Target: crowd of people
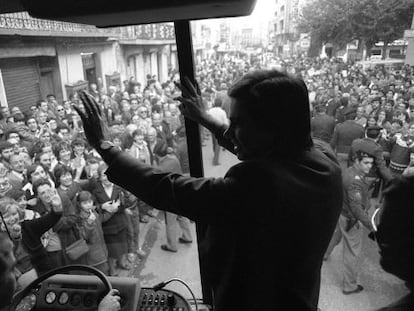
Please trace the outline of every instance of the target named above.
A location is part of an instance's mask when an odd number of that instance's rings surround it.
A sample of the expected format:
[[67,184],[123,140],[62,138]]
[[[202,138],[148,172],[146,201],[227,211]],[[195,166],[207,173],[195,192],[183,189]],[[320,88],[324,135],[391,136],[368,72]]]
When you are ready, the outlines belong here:
[[[16,107],[1,107],[0,130],[0,195],[1,229],[8,232],[15,243],[14,251],[17,262],[14,272],[20,288],[24,287],[39,275],[53,268],[66,264],[83,263],[94,267],[109,275],[117,275],[117,268],[129,269],[134,260],[145,256],[139,237],[140,227],[159,212],[124,189],[110,182],[105,174],[107,166],[96,151],[88,145],[79,116],[73,108],[74,104],[82,112],[86,108],[76,94],[60,104],[52,93],[25,112]],[[360,241],[360,233],[351,234],[349,229],[362,224],[372,230],[367,214],[370,207],[357,193],[379,198],[383,186],[394,178],[414,171],[414,97],[413,68],[408,66],[397,69],[378,67],[366,70],[355,63],[345,63],[336,59],[318,59],[298,58],[284,61],[281,69],[301,77],[307,84],[312,114],[311,126],[313,139],[322,148],[332,151],[348,179],[368,179],[366,183],[355,187],[351,180],[348,195],[358,205],[356,209],[350,204],[348,213],[344,212],[326,254],[326,259],[341,238],[354,241]],[[124,82],[122,87],[110,86],[105,90],[93,83],[89,86],[89,93],[100,105],[108,124],[112,143],[137,159],[165,171],[189,175],[189,167],[184,123],[175,98],[182,94],[176,83],[179,79],[178,73],[171,72],[169,80],[161,83],[156,76],[147,76],[147,85],[141,85],[132,77]],[[252,69],[265,68],[265,64],[250,62],[248,57],[225,55],[221,57],[203,60],[197,65],[196,76],[206,109],[214,117],[228,124],[230,100],[226,93],[230,85]],[[160,247],[165,251],[177,252],[177,243],[191,243],[193,239],[188,218],[165,211],[167,242]],[[354,248],[344,249],[346,271],[343,292],[347,294],[359,292],[363,287],[357,283],[357,260],[360,244]],[[212,134],[214,156],[212,165],[220,165],[220,147]],[[293,115],[273,115],[276,123],[279,118],[290,118],[292,127],[297,127],[297,116]],[[37,219],[44,219],[40,226],[26,225]],[[54,210],[59,207],[64,211],[61,217],[55,217]],[[207,139],[211,135],[204,130],[202,138]],[[78,247],[83,240],[86,246]],[[367,169],[359,171],[363,164]],[[373,147],[377,153],[370,152]]]

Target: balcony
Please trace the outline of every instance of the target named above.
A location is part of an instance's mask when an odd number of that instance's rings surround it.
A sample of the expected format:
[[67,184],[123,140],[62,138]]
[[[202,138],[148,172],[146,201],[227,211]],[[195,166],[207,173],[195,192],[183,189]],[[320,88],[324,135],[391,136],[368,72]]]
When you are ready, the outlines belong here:
[[23,12],[19,13],[0,14],[0,35],[13,35],[44,36],[66,36],[85,37],[96,36],[100,37],[119,36],[120,31],[119,28],[101,29],[91,25],[79,24],[33,18],[27,12]]
[[145,40],[146,41],[154,43],[156,42],[165,43],[175,43],[175,36],[174,27],[172,23],[163,23],[159,24],[154,24],[140,25],[121,27],[120,44],[145,44]]
[[98,28],[91,25],[72,23],[57,21],[39,19],[31,17],[26,11],[20,13],[0,14],[0,35],[46,36],[62,37],[114,37],[128,44],[134,44],[147,41],[158,41],[166,43],[166,41],[175,41],[174,28],[173,24],[169,23],[142,25],[121,27],[105,28]]

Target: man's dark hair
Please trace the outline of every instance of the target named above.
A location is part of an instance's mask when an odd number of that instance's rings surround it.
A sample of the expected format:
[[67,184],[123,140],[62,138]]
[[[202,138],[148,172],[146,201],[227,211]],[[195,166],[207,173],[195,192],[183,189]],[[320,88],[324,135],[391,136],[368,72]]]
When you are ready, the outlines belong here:
[[9,129],[11,130],[6,131],[4,135],[5,140],[8,140],[10,136],[10,134],[14,133],[19,135],[20,138],[20,135],[17,129]]
[[56,133],[59,134],[62,129],[67,129],[69,133],[70,131],[70,130],[68,126],[65,124],[61,123],[57,126],[56,131]]
[[37,163],[31,164],[31,165],[27,167],[26,175],[29,182],[32,183],[32,176],[31,176],[34,171],[40,166],[41,167],[46,171],[44,172],[48,171],[43,167],[43,165],[38,162]]
[[77,146],[86,146],[85,142],[82,138],[78,138],[74,140],[73,139],[72,146],[72,147]]
[[354,159],[360,161],[364,158],[374,158],[374,156],[363,151],[359,150],[355,152],[355,155]]
[[13,116],[15,122],[18,123],[16,122],[21,122],[26,123],[26,118],[23,113],[18,113]]
[[36,197],[38,197],[38,188],[43,185],[49,185],[51,188],[52,186],[49,180],[44,178],[38,180],[33,183],[33,192]]
[[[308,149],[313,145],[310,133],[310,115],[308,91],[306,85],[303,80],[282,72],[275,70],[257,70],[245,75],[228,90],[228,95],[245,105],[251,116],[255,121],[265,129],[271,131],[277,135],[277,146],[280,147],[278,151],[292,155]],[[286,116],[290,115],[295,116],[296,122],[292,125],[292,119]]]
[[60,178],[61,176],[67,174],[65,173],[70,173],[72,176],[73,178],[73,172],[71,168],[65,165],[57,165],[57,166],[54,171],[54,175],[55,179],[56,187],[59,187],[60,185]]
[[61,151],[63,150],[67,150],[71,152],[72,152],[72,149],[70,145],[66,142],[61,141],[54,146],[53,151],[55,156],[59,161],[59,156]]
[[2,150],[9,149],[10,149],[14,147],[13,144],[9,143],[11,142],[5,141],[0,141],[0,154],[4,151]]

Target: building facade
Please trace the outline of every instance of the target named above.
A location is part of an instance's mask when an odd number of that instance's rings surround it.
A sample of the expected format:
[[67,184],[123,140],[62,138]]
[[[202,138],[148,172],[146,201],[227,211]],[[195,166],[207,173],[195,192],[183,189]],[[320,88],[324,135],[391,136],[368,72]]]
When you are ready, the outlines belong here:
[[90,83],[95,83],[106,90],[109,85],[114,85],[121,89],[122,81],[132,76],[145,87],[147,75],[156,75],[161,83],[168,79],[168,71],[177,67],[177,62],[174,29],[172,24],[157,24],[101,29],[87,25],[45,20],[32,18],[26,12],[0,15],[0,101],[2,106],[19,106],[22,111],[26,111],[39,100],[44,98],[49,94],[54,94],[59,102],[68,99],[78,90],[87,88]]

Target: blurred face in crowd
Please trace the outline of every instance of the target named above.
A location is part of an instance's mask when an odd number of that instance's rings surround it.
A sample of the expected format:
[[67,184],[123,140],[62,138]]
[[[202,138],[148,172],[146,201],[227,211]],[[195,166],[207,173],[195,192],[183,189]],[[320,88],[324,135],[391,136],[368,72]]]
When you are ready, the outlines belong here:
[[152,122],[154,127],[156,127],[160,126],[162,119],[160,114],[156,113],[154,113],[152,117]]
[[73,148],[75,155],[83,155],[85,150],[85,146],[83,145],[74,145]]
[[388,112],[392,110],[392,104],[388,102],[386,104],[385,102],[384,109]]
[[122,122],[122,115],[120,114],[115,114],[114,117],[114,121],[118,122]]
[[48,124],[49,124],[50,129],[53,131],[55,131],[57,127],[57,123],[56,120],[52,119],[53,120],[50,120]]
[[59,136],[63,141],[68,142],[70,141],[70,134],[68,129],[66,128],[61,128],[58,135],[59,135]]
[[49,157],[53,157],[54,156],[53,152],[52,145],[45,145],[47,146],[43,146],[41,150],[42,152],[47,153],[51,156]]
[[376,124],[376,119],[373,117],[369,117],[367,121],[367,123],[368,127],[373,126]]
[[60,181],[61,185],[65,186],[66,187],[70,187],[72,184],[73,178],[71,173],[70,172],[66,172],[60,176]]
[[40,163],[41,164],[49,170],[50,170],[51,166],[51,158],[49,153],[43,153],[40,157],[39,161]]
[[20,217],[19,212],[19,206],[15,204],[12,204],[8,206],[7,211],[3,216],[4,218],[4,222],[1,222],[1,229],[4,233],[6,230],[6,226],[12,238],[15,239],[19,238],[21,235]]
[[14,115],[18,113],[21,113],[21,111],[19,107],[12,107],[11,110],[11,114]]
[[89,211],[94,209],[93,202],[91,199],[88,200],[80,202],[80,205],[83,210],[87,212],[89,212]]
[[48,108],[48,103],[46,102],[41,102],[40,107],[39,107],[42,112],[46,112],[47,114]]
[[375,160],[371,157],[363,157],[361,160],[355,159],[355,164],[354,164],[357,169],[365,175],[368,174],[371,169],[373,165],[373,160]]
[[139,113],[139,115],[138,116],[143,119],[149,118],[148,117],[148,109],[145,107],[140,107],[138,111]]
[[381,122],[385,120],[386,116],[386,115],[385,111],[380,111],[378,115],[378,121],[382,121]]
[[155,129],[151,127],[148,131],[147,136],[148,141],[151,143],[155,142],[156,141],[157,133]]
[[51,142],[51,134],[48,131],[44,132],[42,135],[41,134],[39,138],[40,142],[44,143],[48,143],[47,144]]
[[2,115],[5,119],[6,118],[10,116],[10,111],[8,107],[2,107],[1,110]]
[[131,110],[135,111],[137,110],[139,105],[138,100],[134,100],[136,99],[132,100],[131,100],[130,104],[131,106]]
[[44,168],[40,165],[38,165],[36,169],[31,174],[31,176],[32,184],[38,180],[47,178],[46,172],[45,172]]
[[13,170],[17,172],[22,173],[24,170],[25,169],[23,157],[19,154],[15,154],[10,157],[10,165],[12,169]]
[[99,177],[99,178],[101,182],[104,186],[109,186],[113,184],[108,180],[108,179],[105,173],[103,172],[105,171],[102,171]]
[[38,112],[38,108],[35,106],[31,106],[30,109],[30,111],[33,115],[37,113]]
[[71,151],[67,149],[63,149],[59,151],[59,160],[65,163],[69,162],[71,158]]
[[38,198],[45,204],[50,204],[52,200],[54,194],[54,190],[52,189],[50,185],[44,184],[45,185],[40,185],[37,190],[38,194]]
[[414,137],[414,124],[411,124],[408,130],[408,133],[410,137]]
[[7,176],[0,176],[0,195],[1,197],[5,196],[5,195],[12,187]]
[[38,123],[41,125],[45,124],[47,120],[47,113],[41,112],[38,115]]
[[401,130],[401,125],[399,123],[395,122],[394,121],[391,125],[391,134],[395,134],[400,132]]
[[65,101],[63,105],[65,110],[69,110],[67,111],[71,110],[71,102],[69,101]]
[[404,103],[399,103],[397,107],[398,107],[398,108],[401,112],[405,112],[406,111],[406,107]]
[[144,141],[144,135],[140,134],[136,134],[134,137],[134,142],[138,144],[139,145],[141,145]]
[[65,109],[62,105],[58,105],[56,108],[57,115],[61,118],[63,118],[65,115]]
[[38,128],[37,123],[37,121],[33,118],[31,118],[27,120],[27,125],[30,131],[32,132],[36,132]]
[[13,148],[7,148],[2,150],[1,155],[4,160],[9,161],[10,159],[10,157],[13,153]]
[[56,100],[55,96],[51,95],[47,97],[47,101],[52,104],[56,103]]
[[119,148],[123,147],[122,146],[122,142],[120,138],[118,137],[114,137],[112,141],[115,146]]
[[20,142],[20,138],[19,134],[15,133],[10,133],[9,137],[8,137],[7,141],[13,144],[18,144]]
[[19,208],[23,213],[24,211],[27,207],[27,200],[25,195],[22,195],[22,196],[16,199],[17,204],[18,202]]
[[363,107],[358,107],[356,111],[356,118],[359,119],[363,116],[364,112],[364,111]]

